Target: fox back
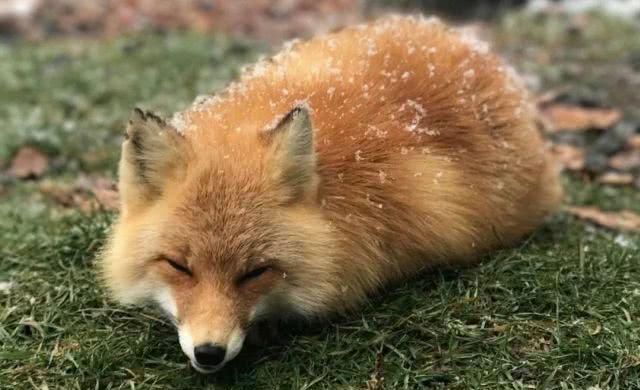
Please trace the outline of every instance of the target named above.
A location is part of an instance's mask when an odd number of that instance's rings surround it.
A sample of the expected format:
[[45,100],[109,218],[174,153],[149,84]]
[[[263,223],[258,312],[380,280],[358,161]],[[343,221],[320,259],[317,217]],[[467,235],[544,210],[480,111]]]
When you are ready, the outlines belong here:
[[216,370],[239,352],[249,326],[262,318],[292,314],[315,318],[351,309],[382,286],[440,264],[470,263],[487,251],[513,244],[536,227],[559,204],[561,192],[556,173],[535,126],[533,112],[526,92],[511,71],[483,45],[433,19],[391,17],[292,45],[273,57],[258,62],[219,95],[197,99],[193,106],[167,120],[136,109],[127,128],[120,166],[121,211],[102,258],[103,275],[112,293],[122,302],[135,303],[150,299],[158,302],[177,323],[182,347],[196,368],[204,372]]

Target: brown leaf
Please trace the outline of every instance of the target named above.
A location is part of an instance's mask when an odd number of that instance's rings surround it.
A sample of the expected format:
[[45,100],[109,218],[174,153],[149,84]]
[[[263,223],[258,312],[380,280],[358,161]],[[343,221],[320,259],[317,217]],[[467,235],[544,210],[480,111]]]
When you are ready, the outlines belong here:
[[635,169],[640,167],[640,150],[629,150],[617,154],[613,156],[609,159],[608,165],[612,168],[623,171]]
[[21,179],[38,178],[46,171],[49,165],[48,157],[38,150],[30,146],[23,146],[18,151],[14,157],[8,170],[8,174],[16,178]]
[[620,111],[616,109],[600,108],[588,108],[562,103],[555,103],[543,106],[540,110],[542,120],[547,130],[551,132],[566,131],[583,131],[591,129],[606,129],[612,127],[621,119],[622,115]]
[[44,180],[39,183],[38,189],[41,193],[54,201],[62,206],[67,207],[73,207],[78,203],[78,199],[76,197],[71,186],[63,184],[50,180]]
[[119,194],[116,185],[110,180],[102,178],[98,178],[92,190],[93,194],[98,202],[104,209],[109,210],[117,210],[119,207]]
[[47,196],[57,203],[64,207],[74,207],[86,212],[91,212],[98,209],[113,210],[117,210],[119,206],[119,196],[115,184],[109,179],[98,177],[92,177],[80,176],[74,183],[68,184],[45,180],[39,186],[40,192]]
[[606,172],[596,179],[599,183],[611,185],[628,185],[632,184],[634,179],[633,175],[627,173],[611,172]]
[[584,150],[571,145],[563,144],[554,144],[551,148],[551,153],[555,159],[561,166],[564,169],[575,171],[583,170],[585,165],[585,161]]
[[556,89],[548,90],[536,96],[535,100],[535,104],[539,107],[545,107],[550,104],[552,104],[560,96],[568,91],[567,88],[560,88]]
[[594,207],[582,207],[574,206],[567,209],[569,213],[577,217],[610,229],[626,231],[640,232],[640,215],[628,210],[624,210],[619,212],[606,212]]

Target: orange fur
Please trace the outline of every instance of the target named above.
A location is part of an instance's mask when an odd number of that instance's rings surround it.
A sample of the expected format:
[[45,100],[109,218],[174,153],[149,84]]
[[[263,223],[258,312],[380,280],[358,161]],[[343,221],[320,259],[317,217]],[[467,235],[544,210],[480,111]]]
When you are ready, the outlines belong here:
[[[168,288],[175,301],[175,316],[180,326],[188,326],[193,343],[210,340],[226,343],[232,330],[245,328],[258,316],[288,311],[315,317],[351,308],[385,284],[439,264],[468,263],[489,250],[510,245],[535,228],[559,203],[561,192],[556,175],[534,123],[526,92],[498,58],[436,20],[402,17],[391,17],[294,45],[270,59],[259,62],[219,96],[202,100],[167,123],[151,117],[129,125],[135,139],[148,121],[162,129],[151,146],[135,148],[129,139],[123,146],[120,183],[123,193],[123,209],[101,261],[108,286],[123,301],[132,302],[152,296],[158,288]],[[163,259],[167,257],[179,259],[194,275],[178,275]],[[269,266],[264,274],[240,284],[238,277],[262,264]],[[281,119],[297,106],[301,115]]]

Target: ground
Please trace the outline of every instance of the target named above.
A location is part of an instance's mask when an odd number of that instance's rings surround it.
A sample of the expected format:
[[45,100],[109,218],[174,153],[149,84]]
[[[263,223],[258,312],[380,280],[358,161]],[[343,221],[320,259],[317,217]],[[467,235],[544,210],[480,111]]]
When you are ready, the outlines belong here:
[[[139,310],[117,306],[107,298],[96,277],[95,260],[114,214],[109,211],[85,212],[62,206],[41,191],[42,181],[19,181],[0,176],[0,389],[128,388],[133,389],[383,389],[520,389],[531,388],[560,389],[640,389],[640,235],[599,229],[561,212],[519,246],[487,256],[480,265],[465,269],[439,270],[391,288],[351,315],[292,331],[285,342],[244,351],[236,361],[217,375],[202,376],[189,368],[171,325],[152,309]],[[18,148],[28,142],[51,157],[46,179],[60,184],[73,181],[80,173],[114,177],[124,123],[134,104],[168,113],[186,106],[196,95],[218,89],[237,74],[239,67],[267,50],[259,44],[183,33],[143,34],[111,41],[63,41],[26,45],[0,45],[0,160],[5,166]],[[620,107],[629,119],[638,121],[637,86],[632,80],[620,82],[628,69],[636,69],[640,51],[637,28],[619,21],[595,16],[584,26],[568,26],[562,17],[538,18],[516,13],[494,22],[491,30],[501,51],[522,71],[534,76],[541,89],[567,87],[578,96],[588,95]],[[640,213],[640,194],[636,189],[599,186],[577,176],[564,176],[568,204],[597,206],[609,210],[629,209]]]

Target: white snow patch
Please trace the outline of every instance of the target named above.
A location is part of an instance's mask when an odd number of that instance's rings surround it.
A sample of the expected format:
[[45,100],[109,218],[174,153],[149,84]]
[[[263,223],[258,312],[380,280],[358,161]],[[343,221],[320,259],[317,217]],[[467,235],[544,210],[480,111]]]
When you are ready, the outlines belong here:
[[407,106],[411,108],[415,111],[414,117],[412,118],[410,123],[405,126],[405,130],[411,132],[415,131],[418,127],[421,121],[426,115],[426,109],[419,103],[412,99],[408,99],[400,108],[399,111],[404,111]]
[[434,76],[435,74],[435,66],[433,64],[429,63],[430,64],[427,64],[428,69],[430,78]]
[[473,31],[470,29],[461,28],[457,30],[462,42],[466,44],[472,51],[478,54],[486,54],[490,51],[490,47],[488,43],[484,41]]
[[380,183],[383,184],[386,182],[387,175],[383,170],[379,170],[379,175]]
[[263,127],[262,132],[268,132],[276,128],[277,125],[283,120],[286,115],[287,114],[280,114],[278,115],[277,115],[269,122]]
[[175,112],[169,122],[169,123],[180,135],[184,135],[188,126],[188,123],[186,118],[186,114],[183,112]]
[[192,104],[193,109],[196,111],[200,111],[206,106],[213,102],[216,98],[212,95],[208,95],[202,94],[204,95],[197,95]]
[[297,45],[301,42],[301,39],[297,38],[295,38],[290,40],[283,43],[283,47],[282,48],[281,53],[288,53],[292,51],[295,47]]
[[[263,127],[261,131],[263,132],[267,132],[275,129],[277,125],[281,122],[288,113],[287,111],[286,113],[282,113],[278,115],[274,116],[274,118]],[[296,107],[302,107],[306,109],[310,113],[314,112],[309,104],[308,100],[304,99],[299,99],[294,101],[292,107],[289,109],[292,110]]]
[[251,78],[263,76],[266,73],[268,62],[265,58],[260,58],[254,65],[247,69],[247,71],[246,75]]

